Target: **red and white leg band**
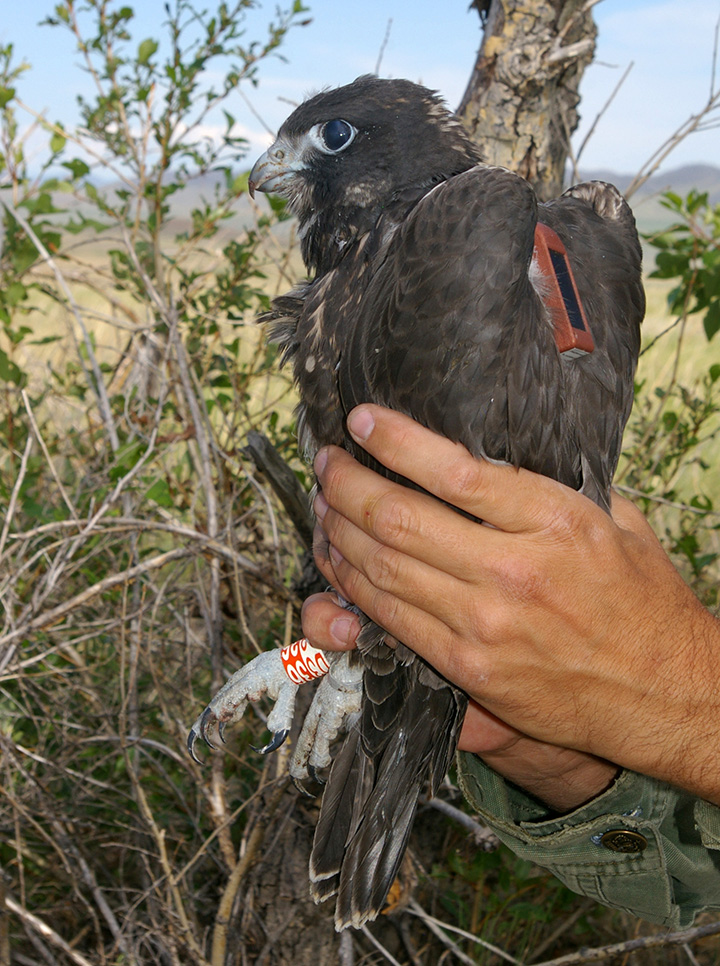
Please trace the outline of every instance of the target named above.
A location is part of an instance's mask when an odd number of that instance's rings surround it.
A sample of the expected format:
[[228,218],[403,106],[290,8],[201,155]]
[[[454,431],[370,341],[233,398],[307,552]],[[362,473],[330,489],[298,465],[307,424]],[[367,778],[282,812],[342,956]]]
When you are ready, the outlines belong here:
[[298,685],[323,676],[328,672],[330,668],[324,653],[311,645],[307,639],[301,639],[281,649],[281,659],[286,672],[291,681]]

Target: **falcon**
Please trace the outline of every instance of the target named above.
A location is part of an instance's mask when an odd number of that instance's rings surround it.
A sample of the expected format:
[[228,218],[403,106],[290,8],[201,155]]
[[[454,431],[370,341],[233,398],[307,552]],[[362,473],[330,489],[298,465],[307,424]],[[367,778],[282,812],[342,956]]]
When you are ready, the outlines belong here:
[[[249,189],[282,195],[298,220],[302,254],[310,279],[274,302],[268,318],[299,388],[298,435],[308,459],[324,444],[343,446],[355,457],[387,476],[345,433],[344,417],[357,403],[372,402],[398,410],[465,447],[475,456],[542,473],[578,490],[608,511],[611,482],[631,404],[644,307],[640,247],[631,210],[615,187],[600,182],[578,184],[553,201],[539,204],[529,183],[510,171],[482,163],[478,149],[435,93],[408,81],[363,76],[346,86],[316,94],[299,106],[283,124],[274,143],[252,168]],[[318,902],[334,896],[336,928],[359,927],[380,912],[400,866],[420,794],[433,794],[452,763],[468,697],[412,652],[412,641],[397,642],[364,615],[357,652],[325,655],[330,671],[320,684],[294,753],[290,774],[303,779],[330,763],[330,743],[343,728],[348,732],[328,774],[310,862],[311,891]],[[289,731],[296,688],[275,651],[261,656],[235,674],[193,725],[188,741],[192,753],[199,735],[212,745],[252,700],[265,693],[278,700],[267,722],[275,737],[262,751],[275,749]]]

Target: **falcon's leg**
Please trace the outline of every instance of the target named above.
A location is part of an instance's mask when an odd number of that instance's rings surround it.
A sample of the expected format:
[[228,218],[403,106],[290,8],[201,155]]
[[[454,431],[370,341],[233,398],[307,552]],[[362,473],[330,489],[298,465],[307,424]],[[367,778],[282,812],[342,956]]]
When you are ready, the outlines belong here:
[[328,655],[330,670],[320,683],[304,721],[289,768],[290,775],[296,782],[302,782],[309,777],[318,782],[322,782],[317,773],[318,769],[325,768],[331,764],[330,745],[343,729],[349,730],[361,709],[363,667],[351,658],[351,652]]
[[223,742],[226,725],[240,720],[249,701],[255,701],[266,695],[276,702],[268,718],[267,724],[274,737],[261,751],[265,753],[277,749],[285,739],[292,723],[297,686],[286,673],[280,649],[262,653],[234,674],[218,692],[193,725],[188,736],[188,749],[195,760],[199,761],[195,748],[199,736],[211,747],[218,748],[218,739]]
[[[202,737],[210,747],[218,748],[218,739],[223,742],[226,725],[240,720],[249,702],[266,695],[276,702],[266,724],[274,737],[258,751],[267,753],[280,747],[291,728],[298,685],[295,681],[311,680],[313,676],[320,676],[329,665],[330,671],[320,683],[305,719],[290,766],[291,777],[300,782],[310,777],[317,779],[316,770],[330,765],[330,745],[348,719],[359,711],[362,685],[362,667],[356,665],[350,653],[326,654],[312,650],[315,656],[300,658],[293,663],[283,659],[284,648],[263,653],[233,675],[213,699],[192,727],[188,736],[188,749],[195,760],[199,760],[195,750],[198,737]],[[315,667],[308,677],[308,666]]]

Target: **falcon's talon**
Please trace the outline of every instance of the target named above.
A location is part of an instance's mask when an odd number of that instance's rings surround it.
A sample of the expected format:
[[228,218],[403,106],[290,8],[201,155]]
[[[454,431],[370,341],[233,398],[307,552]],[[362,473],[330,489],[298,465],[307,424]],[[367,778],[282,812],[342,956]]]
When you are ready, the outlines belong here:
[[188,734],[187,743],[188,752],[196,763],[201,764],[203,763],[201,758],[196,754],[196,746],[199,736],[193,727]]
[[281,651],[279,649],[262,653],[234,674],[218,692],[193,725],[191,731],[201,736],[210,747],[217,748],[226,741],[226,726],[240,720],[249,702],[255,701],[266,695],[276,702],[268,718],[267,725],[273,736],[263,753],[267,753],[279,747],[282,742],[278,736],[289,731],[292,722],[297,685],[292,682],[286,673],[282,662]]
[[325,786],[327,782],[323,777],[319,775],[316,769],[312,764],[308,763],[306,767],[309,775],[312,780],[321,786]]
[[201,715],[199,722],[199,733],[207,745],[215,750],[216,746],[211,739],[210,724],[214,725],[217,720],[215,714],[210,706],[208,706]]
[[285,741],[289,733],[289,729],[283,729],[285,730],[275,732],[271,740],[265,745],[259,748],[251,745],[252,750],[262,755],[266,755],[279,749]]
[[306,798],[311,799],[315,799],[317,796],[307,790],[303,784],[301,779],[295,777],[291,775],[291,779],[293,784],[298,792]]

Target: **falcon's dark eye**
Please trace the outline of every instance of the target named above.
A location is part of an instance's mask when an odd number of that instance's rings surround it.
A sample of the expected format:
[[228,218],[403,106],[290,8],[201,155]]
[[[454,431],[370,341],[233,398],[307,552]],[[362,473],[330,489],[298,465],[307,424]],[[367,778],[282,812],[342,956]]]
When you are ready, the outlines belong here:
[[334,153],[340,152],[350,144],[356,133],[354,127],[347,121],[340,119],[328,121],[321,129],[321,138],[325,146],[329,152]]

